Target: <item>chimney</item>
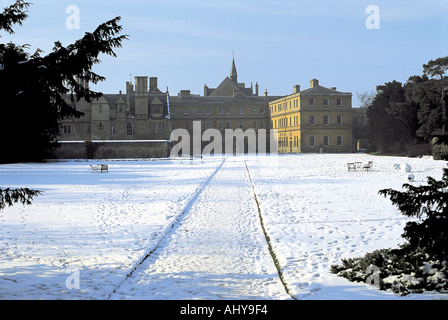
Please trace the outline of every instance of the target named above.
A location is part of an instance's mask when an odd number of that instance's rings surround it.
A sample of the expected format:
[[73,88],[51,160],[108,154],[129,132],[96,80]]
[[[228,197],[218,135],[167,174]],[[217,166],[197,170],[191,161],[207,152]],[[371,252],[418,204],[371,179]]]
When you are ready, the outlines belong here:
[[268,92],[267,89],[265,89],[264,96],[268,96]]
[[148,77],[146,76],[135,76],[135,91],[136,95],[143,95],[148,92]]
[[158,82],[158,78],[156,77],[150,77],[149,80],[149,92],[151,92],[156,89],[158,85],[157,80]]
[[337,88],[335,87],[331,87],[331,89],[336,91]]
[[310,88],[313,88],[319,85],[319,81],[316,79],[312,79],[310,82]]
[[131,82],[127,81],[126,82],[126,94],[132,94],[134,91],[133,84]]
[[191,94],[191,91],[189,90],[181,90],[180,93],[181,98],[189,98]]
[[83,77],[82,75],[78,75],[77,77],[76,75],[76,80],[78,84],[79,85],[83,88],[85,89],[89,89],[89,84],[88,80]]
[[300,92],[300,85],[295,85],[293,88],[293,93],[295,94]]
[[259,94],[259,87],[258,82],[256,82],[255,89],[255,96],[258,96]]

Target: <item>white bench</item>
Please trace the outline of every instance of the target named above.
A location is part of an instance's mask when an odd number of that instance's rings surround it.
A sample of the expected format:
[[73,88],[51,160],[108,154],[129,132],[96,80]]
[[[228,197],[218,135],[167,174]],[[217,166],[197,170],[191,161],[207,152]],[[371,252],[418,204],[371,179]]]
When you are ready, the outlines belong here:
[[100,173],[104,172],[108,172],[108,165],[102,164],[98,164],[100,165],[91,165],[90,164],[91,172],[96,172]]
[[373,161],[368,161],[368,163],[363,166],[363,170],[366,171],[371,171],[373,167]]

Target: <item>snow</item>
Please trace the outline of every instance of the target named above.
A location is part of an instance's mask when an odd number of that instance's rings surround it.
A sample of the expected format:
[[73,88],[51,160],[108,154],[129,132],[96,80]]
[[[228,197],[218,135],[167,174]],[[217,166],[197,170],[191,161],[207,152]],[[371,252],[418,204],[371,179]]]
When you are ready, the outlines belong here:
[[[404,174],[393,165],[404,161],[412,168],[413,184],[424,184],[428,175],[440,180],[446,162],[423,158],[380,157],[363,154],[303,154],[299,155],[207,157],[200,159],[77,160],[42,163],[0,165],[0,187],[27,187],[44,191],[30,206],[15,205],[0,211],[0,299],[251,299],[353,299],[357,300],[390,299],[446,299],[446,295],[433,292],[403,296],[379,290],[373,285],[351,282],[330,272],[330,265],[340,263],[342,258],[358,257],[377,249],[394,247],[403,242],[403,226],[410,220],[377,191],[385,188],[402,189]],[[346,162],[364,162],[374,161],[373,171],[348,172]],[[109,164],[109,173],[91,173],[90,164]],[[434,273],[434,278],[444,276]]]

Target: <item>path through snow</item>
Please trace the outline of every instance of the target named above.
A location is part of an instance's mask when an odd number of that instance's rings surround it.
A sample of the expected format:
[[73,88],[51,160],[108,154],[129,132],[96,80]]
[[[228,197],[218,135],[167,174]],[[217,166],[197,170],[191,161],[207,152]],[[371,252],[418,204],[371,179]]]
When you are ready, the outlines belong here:
[[159,246],[118,289],[111,299],[131,299],[136,298],[169,299],[175,296],[178,299],[290,299],[280,280],[261,227],[256,204],[243,158],[229,158],[198,196],[188,212],[184,213],[183,219],[163,241]]

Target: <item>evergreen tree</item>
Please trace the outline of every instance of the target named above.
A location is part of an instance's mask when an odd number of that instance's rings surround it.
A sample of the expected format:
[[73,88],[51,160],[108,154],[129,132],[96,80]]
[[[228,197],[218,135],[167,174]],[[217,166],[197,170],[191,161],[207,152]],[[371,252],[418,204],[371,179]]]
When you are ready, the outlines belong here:
[[428,185],[414,186],[406,183],[403,187],[407,190],[403,192],[390,189],[383,189],[378,192],[385,196],[389,196],[392,203],[397,206],[404,216],[419,218],[420,222],[408,222],[404,230],[403,237],[409,241],[403,248],[406,252],[422,251],[428,254],[432,258],[446,260],[448,255],[448,169],[444,169],[442,180],[438,181],[431,177],[428,177]]
[[377,87],[377,93],[367,110],[368,126],[368,132],[369,144],[374,150],[370,151],[378,151],[382,153],[397,152],[397,134],[400,130],[399,119],[396,118],[392,109],[392,104],[399,102],[404,102],[404,90],[402,84],[396,81],[393,81]]
[[[83,87],[79,82],[79,78],[95,84],[106,79],[92,71],[93,65],[100,62],[98,56],[103,53],[108,55],[115,56],[114,48],[121,47],[121,42],[128,37],[119,34],[122,28],[119,24],[120,16],[100,25],[91,33],[86,33],[83,37],[72,44],[64,46],[58,41],[54,43],[53,51],[44,57],[39,49],[32,55],[27,52],[28,47],[24,45],[17,45],[12,43],[0,44],[0,86],[2,94],[2,104],[0,108],[0,135],[2,142],[2,152],[0,156],[0,163],[37,160],[44,158],[47,150],[51,148],[60,132],[60,120],[67,117],[81,117],[82,113],[74,109],[71,102],[78,101],[84,99],[89,102],[94,98],[99,98],[102,94]],[[14,4],[4,10],[0,15],[0,29],[14,34],[13,25],[17,24],[21,25],[23,20],[27,18],[26,10],[31,4],[21,0],[17,0]],[[64,99],[69,96],[69,103]],[[14,126],[8,125],[14,122]]]
[[[74,109],[70,102],[78,101],[84,99],[89,102],[93,98],[101,97],[101,93],[84,88],[78,81],[80,77],[85,80],[95,84],[106,79],[92,71],[93,65],[100,62],[98,56],[102,53],[115,56],[114,48],[121,47],[121,43],[128,36],[118,35],[123,28],[118,24],[121,17],[117,17],[100,25],[91,33],[86,33],[84,37],[65,47],[59,42],[55,42],[53,51],[49,55],[42,56],[42,51],[38,49],[32,55],[27,52],[28,46],[11,43],[5,44],[0,42],[0,88],[2,103],[0,107],[0,136],[1,142],[0,163],[37,160],[41,160],[45,155],[46,151],[54,145],[60,129],[60,120],[66,117],[81,117],[82,113]],[[0,13],[0,29],[10,34],[14,33],[13,25],[21,25],[28,16],[26,10],[31,4],[22,0],[18,0]],[[42,192],[26,188],[16,189],[0,189],[0,209],[17,202],[30,205],[32,198]],[[70,99],[68,103],[65,99],[66,95]]]

